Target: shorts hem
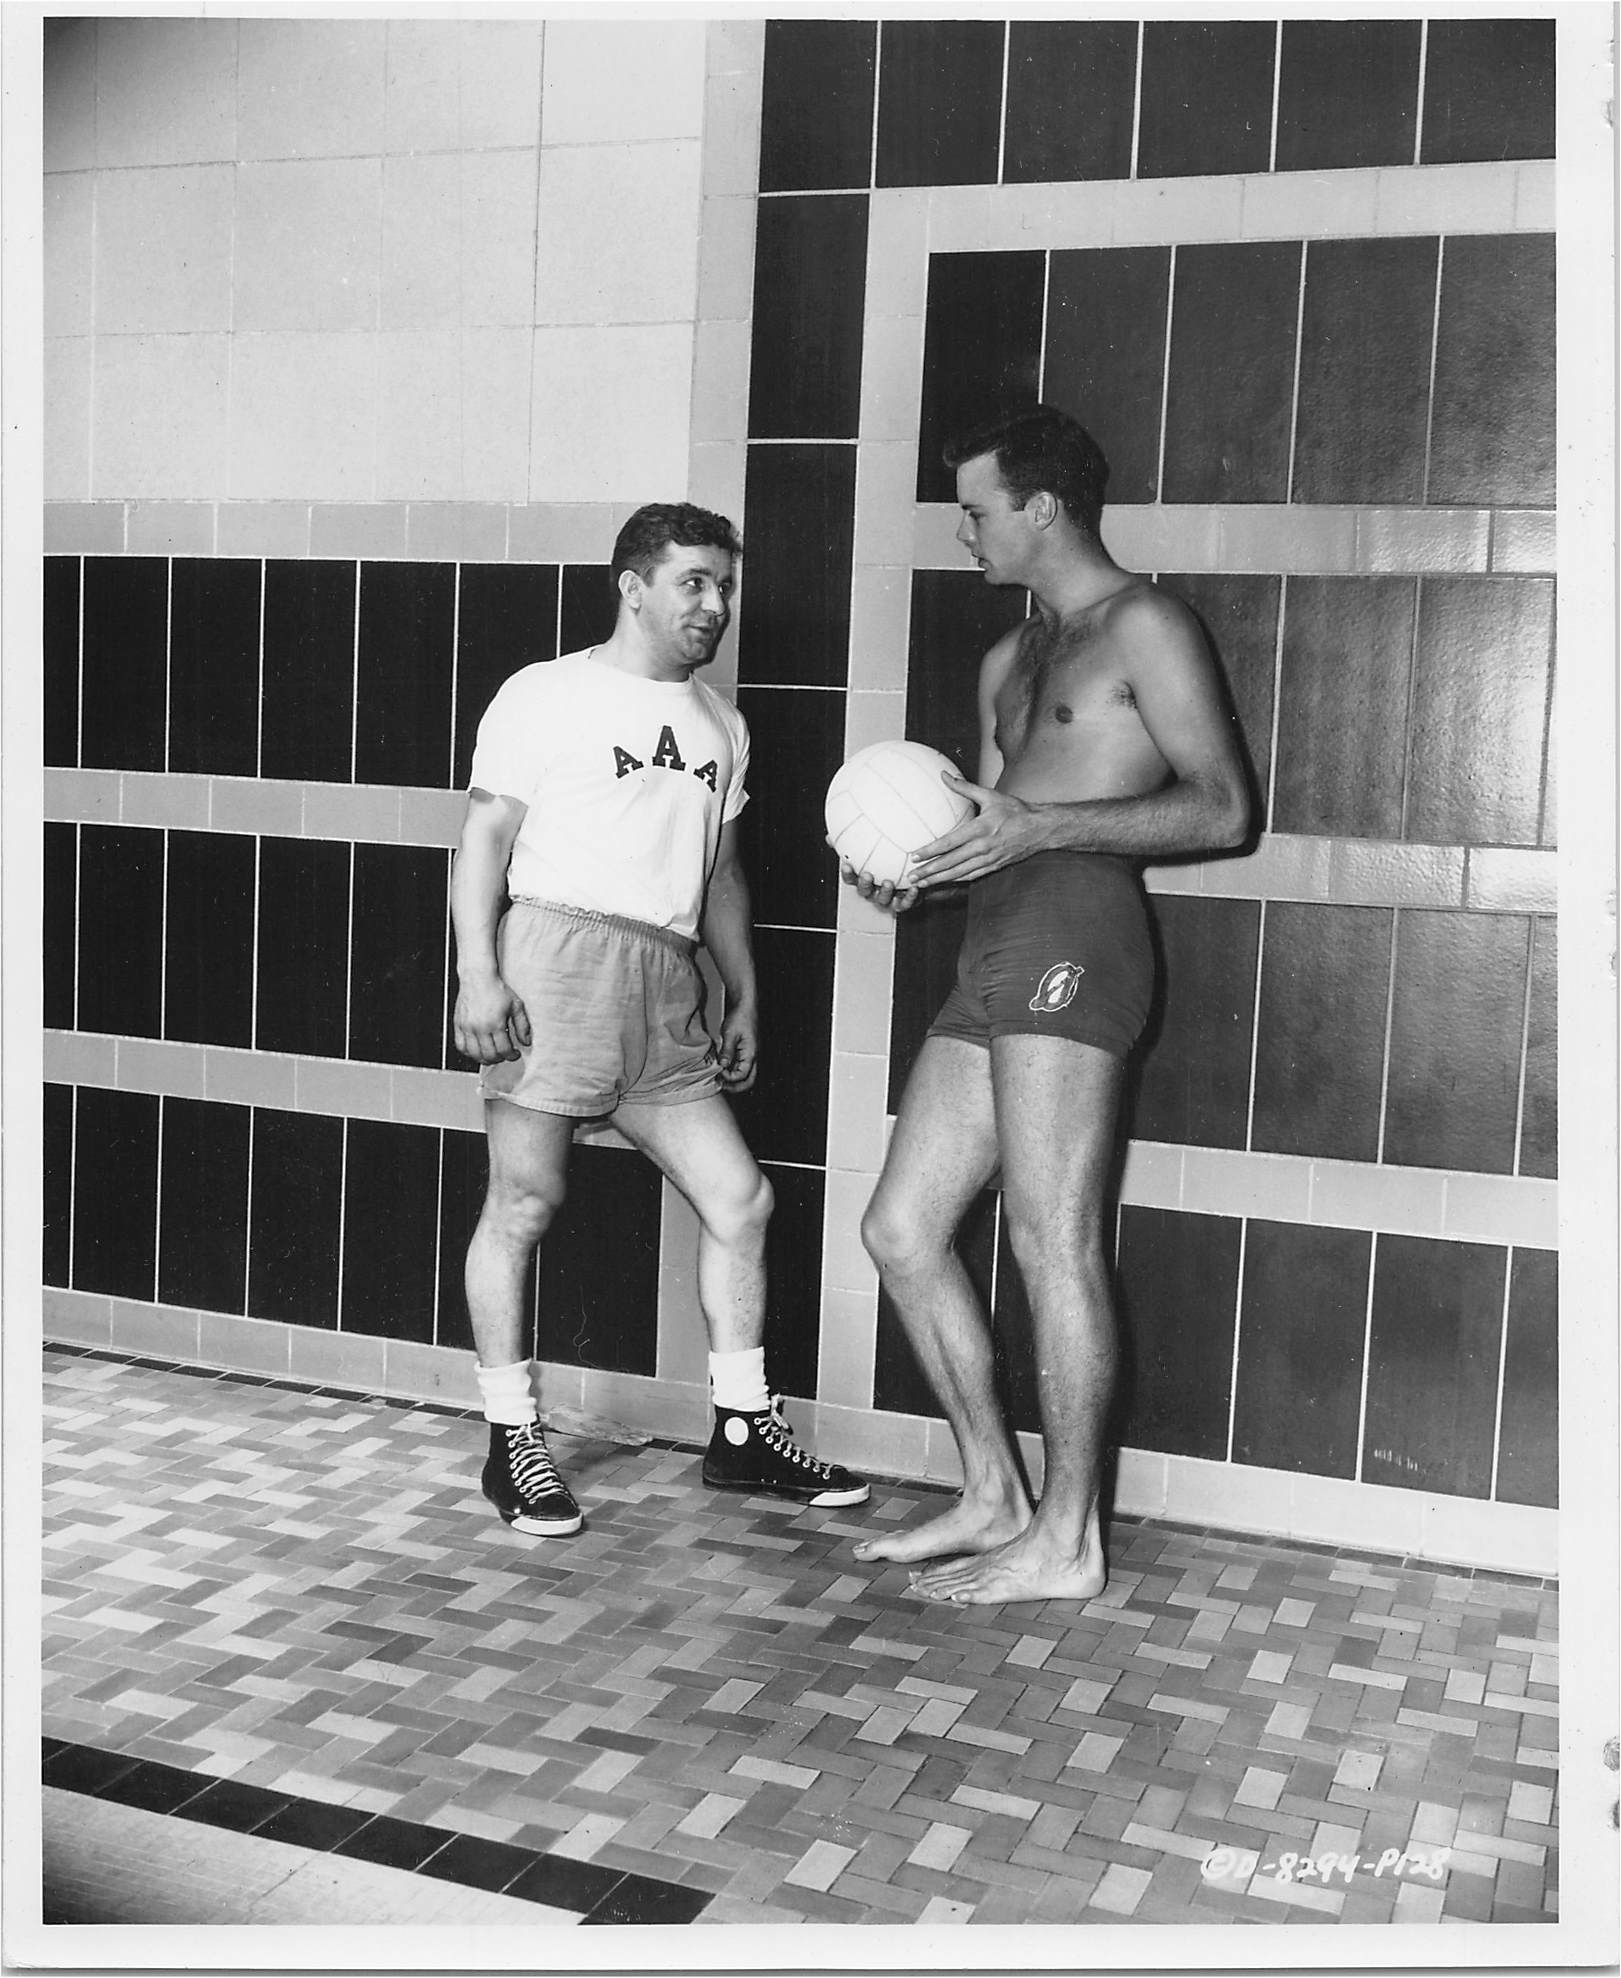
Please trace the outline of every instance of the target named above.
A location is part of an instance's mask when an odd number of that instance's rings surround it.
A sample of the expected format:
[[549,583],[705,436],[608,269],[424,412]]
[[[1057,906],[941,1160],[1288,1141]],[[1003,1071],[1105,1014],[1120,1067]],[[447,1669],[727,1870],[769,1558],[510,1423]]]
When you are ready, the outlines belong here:
[[1080,1035],[1072,1030],[1060,1030],[1034,1022],[1012,1020],[993,1024],[988,1033],[991,1039],[1015,1036],[1034,1036],[1053,1037],[1064,1042],[1089,1046],[1118,1057],[1128,1057],[1137,1040],[1122,1044],[1117,1038],[1103,1036],[1095,1032],[1087,1035]]
[[594,1120],[609,1117],[617,1108],[617,1100],[604,1107],[555,1101],[523,1092],[508,1092],[481,1087],[481,1096],[486,1102],[499,1100],[527,1110],[580,1120]]

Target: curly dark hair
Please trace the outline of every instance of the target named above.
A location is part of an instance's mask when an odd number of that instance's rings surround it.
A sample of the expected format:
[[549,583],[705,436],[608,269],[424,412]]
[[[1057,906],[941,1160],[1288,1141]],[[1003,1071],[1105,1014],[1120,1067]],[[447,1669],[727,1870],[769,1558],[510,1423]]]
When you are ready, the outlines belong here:
[[743,544],[734,524],[723,515],[689,503],[653,503],[638,508],[622,526],[615,541],[609,575],[610,585],[616,590],[621,573],[632,569],[646,582],[670,545],[686,548],[712,546],[740,556]]
[[1015,507],[1023,508],[1037,491],[1051,491],[1075,524],[1095,538],[1098,534],[1109,467],[1103,452],[1089,432],[1076,419],[1055,407],[1040,404],[1003,416],[962,433],[944,448],[944,463],[952,469],[983,455],[992,454]]

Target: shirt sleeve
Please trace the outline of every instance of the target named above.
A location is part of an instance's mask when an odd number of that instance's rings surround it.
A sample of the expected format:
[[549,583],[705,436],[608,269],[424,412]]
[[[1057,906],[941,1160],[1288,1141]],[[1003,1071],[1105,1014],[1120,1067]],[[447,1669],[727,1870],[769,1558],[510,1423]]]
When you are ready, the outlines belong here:
[[528,804],[536,775],[533,741],[535,730],[530,704],[533,697],[525,693],[521,674],[510,676],[496,692],[479,722],[470,773],[470,786]]
[[750,743],[747,725],[743,715],[733,709],[736,731],[734,738],[732,770],[722,814],[723,822],[729,822],[739,816],[748,801],[748,793],[745,786],[750,754]]

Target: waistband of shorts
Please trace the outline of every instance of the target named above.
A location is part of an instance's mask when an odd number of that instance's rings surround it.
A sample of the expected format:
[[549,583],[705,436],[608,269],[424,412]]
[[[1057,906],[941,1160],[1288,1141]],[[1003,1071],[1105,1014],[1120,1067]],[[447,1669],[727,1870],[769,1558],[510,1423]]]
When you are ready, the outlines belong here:
[[529,896],[513,895],[510,904],[562,918],[578,925],[658,944],[689,957],[696,952],[697,942],[671,929],[631,918],[578,907],[573,905]]

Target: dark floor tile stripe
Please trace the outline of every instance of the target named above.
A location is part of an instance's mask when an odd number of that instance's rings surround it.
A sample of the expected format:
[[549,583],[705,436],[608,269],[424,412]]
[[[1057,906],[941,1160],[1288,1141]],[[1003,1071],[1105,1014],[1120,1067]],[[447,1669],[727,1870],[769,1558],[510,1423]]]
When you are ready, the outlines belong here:
[[709,1893],[524,1847],[300,1797],[254,1785],[190,1773],[181,1768],[51,1737],[42,1737],[42,1782],[55,1788],[304,1848],[424,1874],[481,1891],[503,1893],[546,1907],[574,1911],[583,1921],[680,1923],[693,1920],[711,1901]]

